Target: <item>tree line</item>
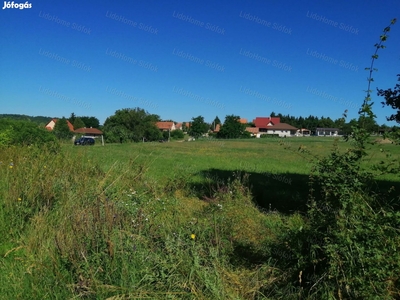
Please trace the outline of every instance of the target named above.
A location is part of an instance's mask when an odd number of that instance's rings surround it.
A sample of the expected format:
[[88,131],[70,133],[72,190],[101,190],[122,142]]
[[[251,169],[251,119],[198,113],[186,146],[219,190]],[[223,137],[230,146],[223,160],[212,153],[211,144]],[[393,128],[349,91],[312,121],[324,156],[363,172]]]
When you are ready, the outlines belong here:
[[[152,114],[140,108],[127,108],[118,110],[111,116],[107,118],[102,126],[97,118],[92,116],[76,116],[73,112],[68,119],[63,117],[57,121],[50,137],[44,127],[52,118],[40,116],[34,117],[25,115],[9,114],[0,114],[0,144],[30,143],[37,141],[52,141],[54,137],[61,139],[70,139],[74,134],[68,126],[67,120],[72,124],[75,130],[84,127],[90,127],[102,129],[104,133],[106,141],[111,143],[122,142],[156,141],[162,139],[183,138],[186,131],[190,136],[197,138],[207,133],[217,138],[250,138],[250,133],[246,131],[246,127],[255,127],[254,123],[243,124],[239,122],[240,116],[227,115],[223,124],[217,115],[212,123],[206,123],[203,116],[193,117],[187,128],[185,122],[181,130],[168,131],[160,132],[155,123],[161,121],[160,115]],[[269,117],[279,117],[281,123],[286,123],[300,129],[304,128],[312,131],[319,127],[326,128],[338,128],[341,133],[347,135],[352,133],[354,127],[358,124],[362,124],[364,129],[369,133],[374,133],[390,131],[395,132],[399,131],[397,126],[378,125],[375,119],[360,115],[358,119],[351,119],[348,123],[343,117],[333,120],[329,117],[320,117],[309,115],[308,117],[285,115],[279,113],[271,112]],[[396,84],[394,88],[382,89],[377,90],[378,95],[386,99],[380,103],[397,111],[386,119],[400,123],[400,84]],[[216,125],[220,126],[219,131],[215,133]],[[398,74],[398,81],[400,81],[400,74]]]

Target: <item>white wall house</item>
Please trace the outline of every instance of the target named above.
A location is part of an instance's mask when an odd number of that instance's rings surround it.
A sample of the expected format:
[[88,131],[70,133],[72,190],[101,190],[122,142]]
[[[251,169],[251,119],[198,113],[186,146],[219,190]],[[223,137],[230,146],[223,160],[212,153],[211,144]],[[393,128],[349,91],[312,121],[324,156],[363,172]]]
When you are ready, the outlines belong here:
[[315,132],[317,136],[337,136],[339,131],[339,129],[337,128],[316,128],[316,132]]
[[260,133],[263,134],[276,134],[280,137],[288,137],[296,134],[296,133],[298,129],[293,126],[290,125],[285,123],[279,123],[275,125],[270,125],[265,128],[260,128]]

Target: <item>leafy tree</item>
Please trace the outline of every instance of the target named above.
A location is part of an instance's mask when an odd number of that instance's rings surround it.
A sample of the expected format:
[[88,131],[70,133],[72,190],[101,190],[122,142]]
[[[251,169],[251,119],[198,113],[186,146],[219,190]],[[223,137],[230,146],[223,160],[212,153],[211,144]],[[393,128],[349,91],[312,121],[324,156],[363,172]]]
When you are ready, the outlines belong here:
[[197,138],[201,136],[208,131],[209,126],[208,124],[204,122],[204,118],[201,116],[199,116],[195,118],[192,118],[192,122],[189,129],[189,132],[188,132],[190,136]]
[[156,127],[155,123],[160,120],[159,115],[150,114],[143,109],[139,108],[132,109],[128,109],[117,110],[114,115],[107,118],[104,124],[104,130],[106,141],[111,142],[138,142],[144,139],[150,141],[159,140],[162,136],[161,131]]
[[72,112],[69,118],[68,119],[71,124],[74,124],[75,123],[76,115]]
[[99,128],[100,124],[100,122],[96,117],[80,116],[79,118],[81,119],[86,126],[86,127],[91,128],[89,127],[95,128]]
[[218,138],[237,138],[250,137],[250,133],[245,130],[246,126],[245,124],[240,123],[240,116],[229,115],[225,117],[225,121],[217,135]]
[[364,116],[360,116],[359,119],[360,124],[362,124],[364,128],[368,133],[372,133],[377,132],[379,127],[374,118],[369,118]]
[[169,142],[170,136],[170,132],[168,131],[163,131],[162,134],[162,136],[164,140],[168,140]]
[[70,129],[67,123],[67,119],[64,117],[62,118],[57,120],[52,132],[53,132],[55,136],[59,139],[71,139],[74,134]]
[[72,123],[74,127],[75,131],[77,129],[86,127],[85,123],[83,122],[81,118],[77,117],[77,119],[76,117],[74,123]]
[[185,121],[184,123],[183,121],[182,126],[182,130],[183,132],[187,132],[188,129]]
[[218,124],[221,125],[221,122],[218,116],[217,115],[211,125],[210,130],[213,130],[211,131],[215,130],[215,129]]
[[171,131],[170,135],[172,139],[183,139],[184,137],[184,132],[181,130],[175,130]]
[[[386,90],[380,89],[378,89],[378,96],[382,96],[385,98],[385,102],[381,102],[383,106],[389,106],[394,109],[398,111],[387,118],[388,121],[395,121],[400,124],[400,84],[396,84],[396,85],[393,90],[390,88]],[[400,74],[398,74],[398,81],[400,81]]]

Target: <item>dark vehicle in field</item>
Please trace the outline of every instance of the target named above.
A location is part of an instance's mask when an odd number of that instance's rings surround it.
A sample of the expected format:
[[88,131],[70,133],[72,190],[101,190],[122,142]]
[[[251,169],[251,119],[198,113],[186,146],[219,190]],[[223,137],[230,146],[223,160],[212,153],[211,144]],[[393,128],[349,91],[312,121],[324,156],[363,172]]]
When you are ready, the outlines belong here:
[[95,143],[95,142],[94,138],[90,137],[82,137],[78,139],[77,138],[74,142],[74,145],[94,145]]

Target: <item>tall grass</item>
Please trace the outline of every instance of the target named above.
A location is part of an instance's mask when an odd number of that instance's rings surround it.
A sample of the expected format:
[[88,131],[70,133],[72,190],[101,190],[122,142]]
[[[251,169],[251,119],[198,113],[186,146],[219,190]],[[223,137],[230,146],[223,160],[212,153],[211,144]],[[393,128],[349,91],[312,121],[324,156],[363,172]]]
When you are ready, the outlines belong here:
[[[179,186],[157,186],[157,182],[145,178],[146,167],[134,160],[124,161],[116,160],[106,172],[88,157],[86,152],[74,153],[66,151],[55,154],[43,148],[0,148],[0,196],[2,200],[0,213],[1,249],[0,296],[5,299],[66,299],[73,298],[106,299],[147,298],[160,299],[247,299],[265,298],[262,290],[268,290],[267,286],[273,286],[281,274],[266,257],[265,243],[274,240],[274,231],[268,225],[268,215],[260,212],[254,205],[245,184],[238,178],[215,193],[212,201],[208,202],[186,196]],[[273,216],[283,222],[283,217]]]
[[[280,299],[317,298],[323,294],[324,288],[318,285],[318,292],[306,294],[304,288],[307,284],[320,280],[303,268],[309,255],[304,249],[321,246],[320,237],[313,235],[307,215],[303,213],[280,214],[274,207],[260,208],[254,202],[254,184],[261,180],[270,199],[283,186],[262,167],[255,170],[246,158],[241,161],[241,167],[237,168],[216,163],[216,171],[210,170],[208,164],[218,160],[202,161],[211,149],[227,162],[239,157],[249,157],[245,142],[226,141],[227,149],[212,148],[214,144],[187,144],[180,148],[177,143],[149,145],[143,144],[74,148],[66,146],[59,152],[37,147],[17,147],[0,149],[0,284],[0,299],[129,299],[139,298],[162,299]],[[266,145],[255,140],[246,144],[260,153]],[[296,193],[297,185],[286,185],[287,193]],[[395,282],[388,286],[394,296],[397,286]],[[163,175],[156,170],[158,166],[169,169]],[[282,157],[293,157],[293,152],[281,152]],[[378,234],[374,248],[383,239]],[[387,239],[396,248],[395,239]],[[270,149],[280,145],[267,144]],[[280,171],[284,174],[285,166],[281,165]],[[318,145],[311,142],[302,146]]]

